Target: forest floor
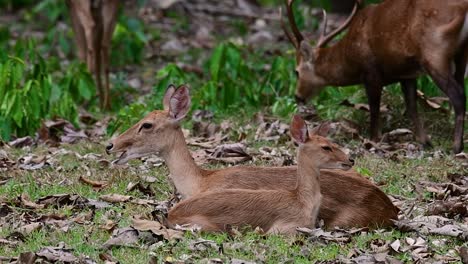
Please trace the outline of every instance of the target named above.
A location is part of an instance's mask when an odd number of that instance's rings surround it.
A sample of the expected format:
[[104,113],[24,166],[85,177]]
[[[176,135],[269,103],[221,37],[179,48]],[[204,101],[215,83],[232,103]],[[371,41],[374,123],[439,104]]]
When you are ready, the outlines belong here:
[[[363,90],[358,90],[364,101],[358,102],[332,98],[339,93],[331,92],[317,101],[319,114],[312,119],[311,125],[316,125],[325,119],[333,119],[331,138],[348,150],[356,159],[355,170],[378,185],[400,209],[399,220],[394,228],[371,230],[365,229],[344,229],[324,230],[319,228],[293,236],[266,235],[256,230],[242,230],[228,234],[213,234],[190,230],[165,229],[157,220],[174,204],[174,190],[168,179],[168,169],[158,157],[152,156],[132,161],[126,166],[111,165],[112,157],[106,155],[104,149],[111,136],[106,134],[106,126],[113,115],[98,113],[96,117],[82,111],[80,128],[62,120],[47,120],[38,135],[0,143],[0,262],[32,263],[36,260],[56,262],[107,263],[411,263],[468,263],[468,155],[464,153],[454,156],[450,151],[453,114],[443,99],[420,96],[421,115],[435,147],[427,150],[414,141],[409,121],[405,118],[400,90],[391,88],[384,91],[383,104],[384,139],[378,143],[368,141],[368,108]],[[162,11],[150,5],[143,8],[127,8],[127,16],[137,15],[144,22],[147,40],[142,61],[138,64],[114,65],[111,79],[115,81],[124,73],[124,83],[136,91],[122,96],[120,104],[129,104],[150,93],[155,83],[155,73],[168,63],[175,63],[186,71],[201,73],[202,78],[207,78],[203,63],[219,42],[226,41],[245,44],[243,59],[248,59],[250,53],[267,62],[261,74],[272,64],[269,60],[273,55],[294,56],[279,26],[276,8],[257,9],[245,3],[249,1],[184,1],[160,1],[172,6]],[[237,165],[278,166],[295,163],[295,148],[290,139],[288,129],[289,117],[274,116],[267,107],[247,107],[223,112],[200,112],[193,109],[193,118],[184,123],[186,138],[198,164],[207,169]],[[41,23],[31,26],[31,13],[24,10],[16,13],[0,15],[0,22],[11,23],[12,37],[27,36],[45,39],[71,30],[64,22],[58,23],[54,34],[48,34]],[[61,48],[51,49],[48,55],[67,60],[71,56]],[[216,147],[225,146],[226,150],[235,143],[237,155],[215,152]],[[344,18],[340,16],[331,17],[330,28],[336,27]],[[51,47],[64,43],[52,37]],[[307,26],[318,21],[305,21]]]
[[[354,169],[377,184],[401,210],[397,227],[379,230],[356,229],[316,230],[295,236],[265,235],[255,230],[244,230],[231,234],[212,234],[189,230],[166,230],[157,221],[173,203],[173,188],[168,179],[168,171],[163,162],[154,156],[131,162],[128,166],[118,167],[109,164],[113,158],[105,155],[106,138],[82,138],[77,134],[64,134],[61,143],[32,145],[32,139],[16,141],[4,146],[0,152],[0,167],[2,171],[0,191],[0,238],[0,255],[3,261],[36,258],[68,262],[81,260],[87,263],[106,261],[125,263],[160,263],[164,262],[247,263],[253,262],[280,263],[307,263],[311,261],[363,263],[386,261],[391,263],[406,262],[460,262],[466,251],[468,228],[467,200],[468,196],[468,158],[462,154],[456,158],[441,151],[424,151],[411,141],[405,141],[405,133],[398,135],[389,143],[372,144],[367,141],[345,139],[347,134],[341,123],[333,123],[334,131],[330,138],[337,138],[339,143],[347,141],[346,147],[357,157]],[[197,162],[205,168],[217,168],[235,165],[251,165],[276,166],[295,162],[295,150],[289,139],[287,125],[278,120],[266,121],[253,125],[231,120],[210,137],[200,137],[200,131],[187,129],[187,141],[196,146],[191,147]],[[215,147],[222,145],[226,151],[231,144],[239,143],[238,137],[241,130],[245,135],[234,156],[230,153],[213,155]],[[78,143],[62,143],[71,139]]]

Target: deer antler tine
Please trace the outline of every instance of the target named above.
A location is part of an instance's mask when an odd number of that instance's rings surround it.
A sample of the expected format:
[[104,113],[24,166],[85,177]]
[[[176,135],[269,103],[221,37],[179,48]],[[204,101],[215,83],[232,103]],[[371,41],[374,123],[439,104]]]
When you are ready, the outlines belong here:
[[356,0],[353,10],[351,14],[347,19],[340,27],[336,29],[328,35],[320,39],[317,45],[318,48],[323,47],[337,35],[340,33],[349,26],[350,23],[356,14],[361,1],[360,0]]
[[328,22],[327,17],[327,13],[325,9],[322,9],[323,17],[322,16],[323,23],[322,28],[323,26],[322,31],[319,39],[319,43],[325,38],[326,34],[327,24]]
[[294,46],[297,50],[298,46],[298,43],[297,43],[295,38],[287,28],[283,18],[282,8],[281,7],[279,8],[280,20],[281,26],[286,35],[289,40]]
[[293,12],[292,7],[294,0],[286,0],[287,2],[287,11],[288,19],[295,37],[298,44],[298,45],[305,39],[299,30],[295,21]]

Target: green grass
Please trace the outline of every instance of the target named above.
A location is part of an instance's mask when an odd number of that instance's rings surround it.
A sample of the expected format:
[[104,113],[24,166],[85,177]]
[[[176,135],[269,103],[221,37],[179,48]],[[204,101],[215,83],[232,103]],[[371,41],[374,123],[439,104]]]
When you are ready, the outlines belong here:
[[[291,262],[298,263],[309,263],[315,261],[335,260],[341,256],[346,256],[358,248],[367,252],[372,241],[378,239],[392,242],[397,239],[418,236],[413,233],[403,233],[391,229],[384,232],[366,232],[353,236],[350,243],[344,244],[331,242],[327,243],[301,235],[290,237],[274,235],[263,235],[253,231],[247,231],[237,235],[198,233],[187,233],[181,241],[167,241],[157,246],[149,246],[140,240],[136,248],[122,247],[113,248],[109,251],[113,257],[123,263],[147,263],[152,256],[156,257],[161,264],[165,260],[170,261],[185,260],[198,261],[202,259],[219,258],[226,260],[233,258],[255,261],[261,260],[267,263]],[[143,171],[139,169],[141,162],[133,161],[128,168],[103,168],[96,160],[80,160],[73,154],[57,155],[52,161],[53,166],[35,171],[7,171],[5,175],[14,177],[0,188],[0,198],[12,201],[23,193],[27,193],[33,201],[48,195],[66,193],[74,193],[90,199],[97,199],[100,195],[113,193],[126,194],[127,183],[139,181],[139,176],[150,176],[157,177],[158,181],[152,185],[157,195],[151,199],[163,200],[169,198],[172,188],[166,179],[168,172],[165,166]],[[108,214],[112,214],[119,227],[128,227],[131,223],[131,218],[136,215],[150,216],[153,208],[129,203],[113,204],[110,208],[96,210],[93,222],[86,224],[72,224],[67,233],[47,226],[26,236],[26,241],[22,242],[16,247],[0,246],[0,256],[14,257],[25,251],[36,251],[46,246],[56,246],[62,241],[72,249],[75,256],[88,256],[97,261],[99,253],[108,252],[100,246],[112,236],[108,231],[98,228]],[[394,160],[384,159],[374,155],[367,154],[357,159],[356,168],[377,182],[383,183],[382,188],[386,193],[414,199],[413,184],[423,180],[445,182],[447,173],[458,172],[463,168],[449,156],[438,159],[427,158]],[[35,213],[42,215],[54,213],[63,214],[69,219],[86,212],[91,209],[77,210],[70,206],[53,209],[32,210],[13,207],[16,212]],[[82,155],[89,153],[103,154],[103,144],[85,142],[74,145],[63,145],[64,148]],[[109,186],[98,192],[78,181],[79,176],[87,176],[94,180],[106,180],[110,182]],[[8,152],[11,159],[16,160],[30,152],[40,155],[48,153],[48,149],[41,146],[30,151],[13,149]],[[454,247],[462,245],[461,241],[447,237],[448,242],[444,245],[431,245],[431,249],[442,255]],[[216,246],[199,251],[193,251],[189,246],[198,239],[206,239],[214,242]],[[283,145],[265,141],[256,142],[250,133],[247,139],[248,146],[254,149],[267,145],[273,148]],[[3,226],[0,231],[0,237],[4,238],[14,231],[14,225],[10,223]],[[404,261],[412,261],[409,253],[400,253],[395,256]],[[138,191],[133,191],[127,194],[139,198],[149,198]],[[428,243],[441,238],[436,236],[427,236]],[[219,164],[209,164],[204,167],[223,167]],[[256,161],[255,165],[268,165],[267,162]],[[16,215],[16,221],[21,221],[21,215]]]
[[[161,106],[160,99],[169,82],[180,84],[186,81],[193,89],[193,109],[201,108],[215,111],[214,122],[219,123],[228,118],[234,124],[226,133],[231,141],[236,141],[240,133],[247,133],[246,140],[248,147],[257,150],[264,145],[273,148],[288,146],[291,154],[296,153],[285,134],[278,143],[254,139],[256,124],[246,130],[255,112],[262,112],[288,123],[290,116],[295,110],[292,100],[295,83],[294,70],[294,56],[291,45],[285,42],[273,47],[249,47],[233,44],[225,40],[235,35],[246,37],[249,32],[249,24],[239,18],[227,22],[225,35],[215,33],[216,45],[213,49],[191,48],[173,61],[202,67],[203,77],[191,73],[179,72],[168,58],[144,59],[143,45],[159,46],[173,36],[150,24],[141,24],[130,17],[119,17],[118,33],[113,40],[114,52],[122,56],[112,60],[114,69],[130,66],[129,75],[137,71],[146,84],[154,85],[144,102],[123,108],[137,100],[138,92],[128,87],[126,74],[113,80],[114,108],[122,111],[118,117],[124,124],[113,129],[122,129],[140,119],[145,112]],[[305,263],[338,259],[339,255],[346,256],[357,249],[369,251],[369,244],[376,239],[391,241],[418,235],[389,229],[384,232],[368,232],[353,236],[351,242],[346,244],[319,241],[302,235],[291,237],[259,234],[253,231],[246,231],[240,235],[189,233],[180,241],[165,241],[158,246],[139,243],[136,248],[124,247],[111,248],[110,253],[121,263],[147,263],[153,255],[160,263],[181,261],[196,262],[206,258],[220,258],[224,260],[234,258],[271,263]],[[78,159],[75,154],[98,153],[105,159],[112,159],[104,155],[104,140],[102,144],[87,142],[60,147],[73,153],[55,156],[51,166],[35,171],[14,170],[0,173],[11,178],[6,184],[0,186],[0,201],[14,202],[21,194],[27,193],[33,201],[48,195],[67,193],[80,195],[89,199],[98,199],[100,195],[113,193],[131,195],[138,198],[149,198],[161,201],[170,198],[172,188],[167,179],[168,171],[165,166],[141,171],[139,161],[131,161],[129,168],[109,168],[92,159]],[[152,207],[127,203],[112,205],[105,209],[97,209],[91,224],[72,224],[67,233],[47,226],[26,236],[26,240],[16,247],[0,246],[0,256],[17,257],[21,252],[36,251],[46,246],[57,246],[62,240],[78,256],[88,256],[97,261],[100,253],[107,252],[100,246],[112,236],[109,232],[99,228],[108,215],[121,227],[128,227],[134,215],[151,216]],[[356,170],[380,184],[385,193],[415,199],[414,185],[423,180],[439,182],[447,181],[447,174],[464,171],[462,165],[449,156],[433,160],[428,153],[419,159],[384,159],[368,153],[357,158]],[[313,101],[322,120],[340,120],[346,118],[360,124],[362,136],[369,138],[369,113],[341,104],[346,99],[353,103],[367,103],[364,87],[356,85],[351,87],[327,88]],[[420,105],[419,110],[436,149],[448,153],[452,140],[453,116]],[[384,89],[382,103],[389,106],[390,112],[383,114],[383,132],[398,128],[412,128],[404,114],[403,98],[398,84]],[[11,205],[16,215],[6,223],[0,218],[0,238],[5,238],[23,223],[24,215],[62,214],[70,219],[91,209],[77,210],[70,206],[33,210]],[[60,50],[68,55],[72,43],[70,33],[43,32],[53,37],[37,39],[54,74],[60,72],[59,58],[54,55]],[[128,182],[138,182],[140,176],[152,176],[158,179],[152,186],[156,193],[155,197],[148,197],[137,190],[127,193]],[[428,243],[434,252],[443,255],[463,242],[452,238],[428,236]],[[41,145],[30,149],[6,149],[10,158],[15,161],[31,152],[37,155],[48,155],[56,149]],[[189,18],[170,11],[166,15],[175,20],[172,31],[191,37]],[[78,181],[80,176],[109,181],[110,185],[98,192]],[[427,77],[421,77],[418,83],[427,96],[438,96],[442,93]],[[199,238],[214,241],[215,246],[199,251],[190,250],[190,245]],[[297,18],[300,27],[315,28],[319,20],[307,18],[303,11]],[[62,5],[44,14],[49,20],[35,27],[46,28],[60,17],[55,16]],[[345,144],[353,150],[360,148],[360,142],[337,138],[338,142]],[[408,263],[413,262],[409,253],[399,253],[395,257]],[[270,162],[257,159],[252,165],[269,166]],[[433,240],[448,239],[445,245],[430,245]],[[223,168],[223,163],[209,163],[205,168]],[[100,119],[106,115],[93,109],[92,114]],[[56,0],[49,0],[44,7],[53,5]],[[145,63],[142,67],[127,64],[131,62],[136,64]],[[0,49],[10,50],[0,42]],[[183,127],[191,129],[190,120]],[[59,48],[54,40],[59,35]],[[5,39],[13,38],[8,31]],[[29,10],[29,21],[34,17]],[[214,74],[220,75],[213,81]],[[272,0],[262,0],[263,4]],[[209,82],[214,85],[204,87]],[[68,52],[63,48],[68,45]]]

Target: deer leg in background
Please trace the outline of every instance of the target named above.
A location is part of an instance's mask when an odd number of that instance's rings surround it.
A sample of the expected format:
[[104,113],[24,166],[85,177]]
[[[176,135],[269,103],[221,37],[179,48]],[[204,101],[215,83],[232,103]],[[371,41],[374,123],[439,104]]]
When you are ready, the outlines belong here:
[[466,107],[466,97],[464,87],[458,83],[452,75],[450,69],[450,63],[446,62],[443,67],[433,66],[429,64],[426,66],[426,70],[437,85],[449,98],[455,112],[455,125],[454,138],[453,149],[454,153],[460,153],[463,149],[463,144],[464,122]]
[[104,73],[105,80],[104,91],[104,109],[110,109],[110,96],[109,73],[109,57],[111,45],[112,36],[115,28],[119,3],[119,0],[108,0],[103,3],[102,11],[103,33],[103,38],[101,44],[101,57],[102,61],[101,63]]
[[368,99],[370,110],[370,128],[371,140],[377,142],[380,140],[381,136],[380,113],[380,105],[382,90],[382,86],[377,84],[367,83],[365,87]]
[[403,92],[406,106],[406,110],[409,117],[413,123],[415,130],[416,140],[421,143],[426,147],[432,147],[430,140],[426,133],[424,129],[423,123],[420,119],[417,109],[417,84],[416,79],[406,79],[401,81],[402,91]]

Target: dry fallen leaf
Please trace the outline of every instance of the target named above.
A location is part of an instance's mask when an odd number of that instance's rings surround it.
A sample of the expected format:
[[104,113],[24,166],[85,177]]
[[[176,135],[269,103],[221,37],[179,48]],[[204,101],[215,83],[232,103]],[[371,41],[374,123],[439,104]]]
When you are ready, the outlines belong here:
[[446,216],[450,218],[452,218],[458,215],[462,217],[464,217],[468,216],[467,201],[435,201],[434,203],[430,205],[426,213],[426,215],[439,215]]
[[308,235],[308,236],[317,238],[322,240],[326,242],[347,243],[351,242],[351,235],[357,233],[365,229],[358,229],[344,230],[338,229],[331,231],[326,231],[320,228],[312,229],[307,228],[303,227],[296,228],[298,232]]
[[42,223],[33,223],[25,225],[19,227],[17,230],[17,231],[26,236],[34,231],[41,229],[43,225]]
[[107,231],[111,231],[115,229],[116,228],[118,224],[117,223],[113,221],[108,219],[105,223],[100,225],[99,228]]
[[156,221],[133,218],[132,221],[132,227],[139,231],[151,231],[153,234],[164,237],[164,239],[169,240],[176,239],[180,239],[184,236],[182,231],[170,229],[165,227],[158,222]]
[[36,170],[41,169],[45,166],[50,164],[48,161],[47,156],[43,155],[38,155],[40,156],[29,154],[19,159],[18,164],[18,168],[25,170]]
[[25,136],[27,137],[18,138],[12,141],[10,141],[8,145],[12,147],[19,148],[21,148],[26,146],[30,146],[35,143],[34,142],[33,138],[29,136]]
[[101,195],[100,198],[101,200],[112,203],[118,203],[130,201],[132,198],[132,197],[127,195],[113,194],[108,194],[106,195]]
[[24,193],[20,196],[21,205],[22,204],[25,208],[34,209],[43,209],[45,206],[42,204],[38,204],[34,202],[31,201],[28,194]]
[[37,258],[37,255],[33,252],[24,252],[19,254],[18,263],[30,264],[34,264]]
[[83,139],[87,139],[88,137],[84,131],[82,130],[75,130],[73,127],[71,128],[67,126],[65,126],[64,129],[64,135],[60,136],[61,142],[73,144],[73,143],[77,143],[79,141]]
[[244,144],[240,143],[235,143],[231,144],[224,144],[216,147],[212,152],[211,156],[208,160],[213,160],[225,162],[230,164],[234,164],[247,161],[247,160],[251,160],[252,158],[246,151],[246,147]]
[[97,181],[91,180],[85,177],[81,176],[79,177],[79,181],[92,186],[94,190],[100,190],[104,188],[108,185],[108,182],[106,181]]
[[112,237],[102,245],[102,248],[106,249],[110,249],[111,247],[118,246],[124,246],[131,247],[135,246],[138,241],[138,231],[133,228],[129,227],[125,228],[122,228],[114,230]]
[[468,248],[467,246],[463,246],[458,249],[458,252],[461,258],[462,263],[464,264],[468,264]]
[[49,261],[52,262],[57,262],[74,263],[78,262],[78,258],[74,256],[71,252],[71,249],[67,248],[64,247],[66,246],[62,243],[57,247],[45,247],[39,250],[36,254],[38,256],[44,258]]

